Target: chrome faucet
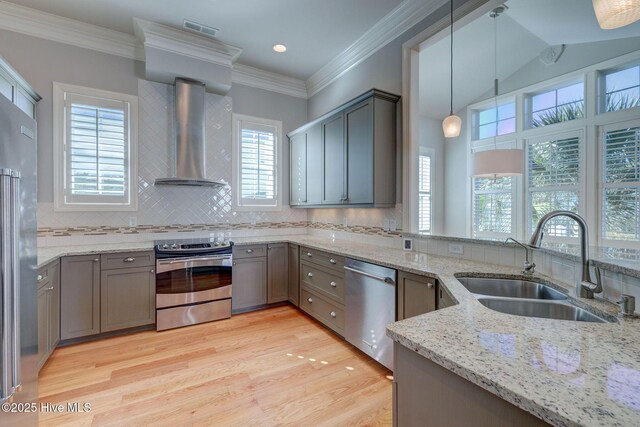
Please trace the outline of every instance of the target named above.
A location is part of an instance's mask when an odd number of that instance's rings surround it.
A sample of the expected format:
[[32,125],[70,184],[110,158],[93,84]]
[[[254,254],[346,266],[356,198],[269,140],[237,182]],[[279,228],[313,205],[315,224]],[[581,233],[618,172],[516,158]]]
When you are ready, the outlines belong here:
[[534,262],[530,262],[529,257],[529,252],[531,248],[510,237],[505,240],[505,243],[511,241],[515,243],[525,249],[525,259],[522,271],[523,274],[528,275],[534,275],[535,271],[536,264]]
[[582,279],[577,283],[576,290],[578,297],[594,299],[594,293],[600,293],[603,291],[600,268],[595,267],[596,280],[595,284],[591,279],[589,264],[588,228],[584,219],[579,215],[573,212],[559,210],[550,212],[543,216],[539,221],[529,241],[529,246],[535,248],[539,248],[544,234],[543,229],[547,222],[554,217],[563,216],[569,217],[578,223],[580,231],[580,244],[582,271]]

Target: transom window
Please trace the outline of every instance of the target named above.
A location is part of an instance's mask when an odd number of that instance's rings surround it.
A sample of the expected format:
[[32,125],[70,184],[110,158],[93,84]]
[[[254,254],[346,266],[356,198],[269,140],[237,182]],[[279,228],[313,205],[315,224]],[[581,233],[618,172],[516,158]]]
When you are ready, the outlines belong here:
[[237,185],[235,204],[240,209],[245,208],[266,210],[275,208],[280,209],[280,169],[281,123],[276,121],[234,114],[234,166]]
[[572,120],[584,117],[584,83],[580,82],[574,84],[543,92],[531,95],[530,100],[530,127],[535,128]]
[[473,118],[473,131],[474,139],[481,139],[508,134],[516,131],[516,109],[515,102],[513,101],[504,104],[474,111]]
[[135,139],[137,99],[133,96],[55,83],[54,88],[55,107],[56,163],[56,210],[136,210],[137,189],[133,182],[135,166]]
[[640,106],[640,64],[620,70],[608,71],[603,74],[605,97],[605,104],[602,110],[606,112],[621,110]]

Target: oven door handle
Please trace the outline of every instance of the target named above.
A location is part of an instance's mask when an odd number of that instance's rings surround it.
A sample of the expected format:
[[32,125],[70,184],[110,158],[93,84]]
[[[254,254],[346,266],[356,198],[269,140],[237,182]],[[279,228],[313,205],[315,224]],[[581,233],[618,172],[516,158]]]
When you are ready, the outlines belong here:
[[181,258],[166,259],[162,260],[157,260],[156,264],[156,269],[158,274],[160,273],[196,267],[213,267],[217,266],[230,267],[232,266],[232,255],[221,255],[219,256],[203,257]]

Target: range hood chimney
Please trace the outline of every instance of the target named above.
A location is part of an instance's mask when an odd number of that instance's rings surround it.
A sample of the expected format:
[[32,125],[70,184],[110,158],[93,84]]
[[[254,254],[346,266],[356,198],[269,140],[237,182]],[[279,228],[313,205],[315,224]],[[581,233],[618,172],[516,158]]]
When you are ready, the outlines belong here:
[[175,177],[156,179],[155,185],[174,185],[219,187],[227,184],[211,180],[206,178],[205,156],[206,152],[205,139],[205,83],[181,78],[175,78],[175,121],[176,125],[175,132]]

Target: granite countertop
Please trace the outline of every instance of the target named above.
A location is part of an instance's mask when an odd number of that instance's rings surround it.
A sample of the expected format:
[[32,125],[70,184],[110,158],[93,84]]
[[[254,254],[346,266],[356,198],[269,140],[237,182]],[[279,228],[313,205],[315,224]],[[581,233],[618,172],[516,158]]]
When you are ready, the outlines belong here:
[[[266,243],[290,242],[439,279],[458,305],[391,324],[387,329],[388,337],[481,387],[553,425],[562,426],[621,426],[640,425],[640,320],[633,318],[616,318],[617,306],[600,300],[577,299],[572,285],[560,283],[545,276],[535,275],[541,280],[567,293],[574,302],[614,322],[603,324],[522,317],[502,314],[482,306],[455,277],[466,274],[519,277],[519,269],[351,242],[304,235],[290,236],[233,238],[236,245]],[[38,262],[41,266],[60,256],[104,252],[152,250],[152,241],[131,244],[89,245],[61,248],[42,248],[38,254]]]

